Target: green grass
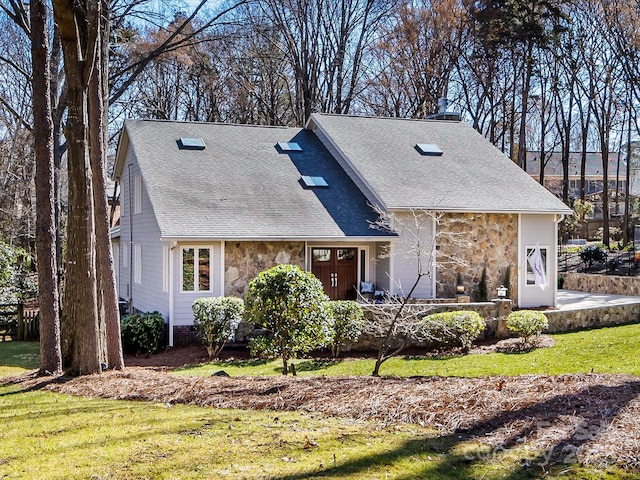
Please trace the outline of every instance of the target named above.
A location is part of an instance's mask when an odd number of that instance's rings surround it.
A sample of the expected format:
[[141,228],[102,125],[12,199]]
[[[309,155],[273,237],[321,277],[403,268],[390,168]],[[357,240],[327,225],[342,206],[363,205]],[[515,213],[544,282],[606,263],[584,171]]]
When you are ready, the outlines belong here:
[[[522,465],[522,459],[536,456],[520,447],[507,451],[489,451],[475,443],[463,441],[455,435],[439,436],[433,431],[413,425],[383,426],[379,424],[296,412],[243,411],[138,402],[81,398],[37,390],[24,391],[15,386],[0,386],[0,478],[59,479],[195,479],[203,478],[249,479],[432,479],[509,478],[513,480],[539,478],[543,470]],[[605,470],[584,469],[574,464],[563,464],[551,470],[547,478],[624,478],[625,472],[610,466]]]
[[[556,343],[555,347],[538,349],[520,353],[499,353],[431,358],[392,358],[381,366],[381,374],[393,376],[455,376],[470,377],[498,375],[590,373],[618,373],[640,375],[640,324],[626,325],[552,335]],[[266,375],[281,374],[281,361],[249,360],[216,362],[182,368],[177,374],[184,375],[209,375],[222,369],[231,375]],[[300,359],[295,361],[299,376],[320,375],[332,376],[345,375],[370,375],[375,361],[370,359],[331,361]]]
[[23,342],[11,341],[9,342],[0,342],[0,377],[12,375],[17,375],[26,371],[38,368],[39,364],[39,342]]
[[[61,479],[189,479],[193,478],[262,479],[442,479],[508,478],[512,480],[539,478],[545,473],[537,464],[544,453],[528,450],[528,444],[519,444],[506,450],[492,450],[474,441],[466,441],[455,435],[439,435],[432,430],[413,425],[386,426],[374,423],[295,412],[242,411],[152,403],[80,398],[37,390],[28,391],[10,385],[0,387],[0,478]],[[461,375],[468,376],[497,374],[598,372],[639,374],[637,351],[640,335],[640,324],[558,335],[554,335],[556,346],[520,354],[494,354],[435,359],[393,359],[383,366],[383,375]],[[0,343],[0,376],[19,373],[38,367],[38,344],[22,342]],[[298,361],[299,375],[370,375],[373,359],[336,362]],[[554,466],[544,477],[575,479],[637,479],[637,472],[628,472],[609,466],[602,470],[569,463]],[[233,374],[280,374],[280,362],[252,361],[210,364],[182,370],[180,374],[209,374],[221,368]]]

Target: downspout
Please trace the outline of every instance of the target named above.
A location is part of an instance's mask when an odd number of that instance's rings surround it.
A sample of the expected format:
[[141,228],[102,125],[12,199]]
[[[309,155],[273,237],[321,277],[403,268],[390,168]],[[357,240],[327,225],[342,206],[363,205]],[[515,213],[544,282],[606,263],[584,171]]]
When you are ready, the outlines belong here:
[[169,273],[168,271],[169,279],[169,331],[168,346],[173,348],[174,342],[174,328],[173,330],[174,316],[174,250],[177,245],[177,241],[171,241],[169,249]]
[[565,214],[561,214],[556,216],[555,225],[557,226],[554,230],[555,239],[554,241],[557,249],[555,257],[555,278],[552,284],[554,293],[553,298],[553,307],[557,307],[558,280],[559,273],[558,268],[558,255],[560,251],[559,238],[558,232],[559,228],[559,224],[565,219]]
[[133,267],[134,269],[133,260],[133,223],[132,219],[133,211],[133,198],[131,185],[132,185],[131,169],[132,165],[129,162],[128,169],[128,176],[129,216],[129,246],[128,250],[129,262],[129,272],[128,303],[128,309],[129,313],[132,313],[133,283]]

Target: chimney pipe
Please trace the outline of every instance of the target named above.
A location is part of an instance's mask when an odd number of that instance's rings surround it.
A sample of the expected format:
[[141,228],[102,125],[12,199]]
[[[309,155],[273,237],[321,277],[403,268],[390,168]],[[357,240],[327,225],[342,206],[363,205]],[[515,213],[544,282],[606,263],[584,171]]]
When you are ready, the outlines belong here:
[[443,113],[447,111],[449,101],[448,100],[446,97],[442,97],[438,99],[439,113]]

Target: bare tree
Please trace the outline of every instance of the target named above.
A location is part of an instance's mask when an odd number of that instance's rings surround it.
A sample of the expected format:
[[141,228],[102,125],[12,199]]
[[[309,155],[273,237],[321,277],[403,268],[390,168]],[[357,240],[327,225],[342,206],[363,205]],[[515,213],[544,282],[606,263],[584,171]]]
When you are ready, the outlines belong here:
[[419,118],[424,118],[438,111],[438,99],[447,96],[452,73],[465,46],[465,40],[468,32],[463,6],[459,0],[448,0],[436,3],[425,0],[420,2],[399,3],[394,10],[392,15],[382,27],[376,44],[371,49],[370,56],[374,58],[377,69],[369,82],[367,100],[370,108],[380,115]]
[[411,342],[429,339],[427,330],[423,329],[421,318],[433,308],[427,305],[417,309],[409,304],[420,284],[430,280],[434,282],[437,269],[445,268],[450,269],[453,265],[462,266],[466,265],[463,259],[451,256],[445,257],[440,255],[436,264],[436,246],[445,239],[448,244],[466,243],[461,233],[453,233],[454,224],[467,222],[462,218],[455,219],[440,212],[410,209],[404,213],[396,212],[392,213],[377,209],[379,218],[371,227],[396,233],[402,238],[401,245],[382,254],[381,258],[388,258],[392,256],[401,256],[412,259],[415,270],[415,279],[407,290],[401,285],[396,285],[399,295],[387,295],[384,304],[370,304],[366,309],[373,313],[375,321],[366,323],[365,331],[374,338],[380,338],[376,360],[372,374],[378,377],[381,364],[402,352]]

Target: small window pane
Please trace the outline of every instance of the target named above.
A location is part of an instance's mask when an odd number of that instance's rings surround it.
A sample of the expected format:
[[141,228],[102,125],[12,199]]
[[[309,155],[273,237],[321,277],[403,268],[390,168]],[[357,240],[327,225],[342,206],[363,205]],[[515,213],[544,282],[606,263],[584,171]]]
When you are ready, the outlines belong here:
[[323,177],[317,176],[302,176],[302,180],[305,186],[308,187],[327,187],[329,186],[327,182]]
[[297,152],[302,151],[302,149],[298,143],[294,142],[278,142],[278,146],[282,152],[291,152],[295,151]]
[[338,249],[337,251],[337,255],[338,261],[353,261],[355,258],[355,250],[353,249]]
[[314,249],[313,252],[313,260],[317,262],[327,262],[331,260],[331,250],[329,249]]
[[210,248],[200,248],[199,251],[199,279],[198,290],[203,291],[208,291],[210,288]]
[[183,291],[194,291],[194,257],[195,253],[193,248],[183,249],[183,260],[182,264],[183,270]]
[[[528,260],[526,263],[526,285],[537,285],[536,277],[532,267]],[[547,252],[547,248],[540,248],[541,261],[543,272],[546,278]],[[526,248],[527,256],[527,260],[534,253],[535,248]]]

